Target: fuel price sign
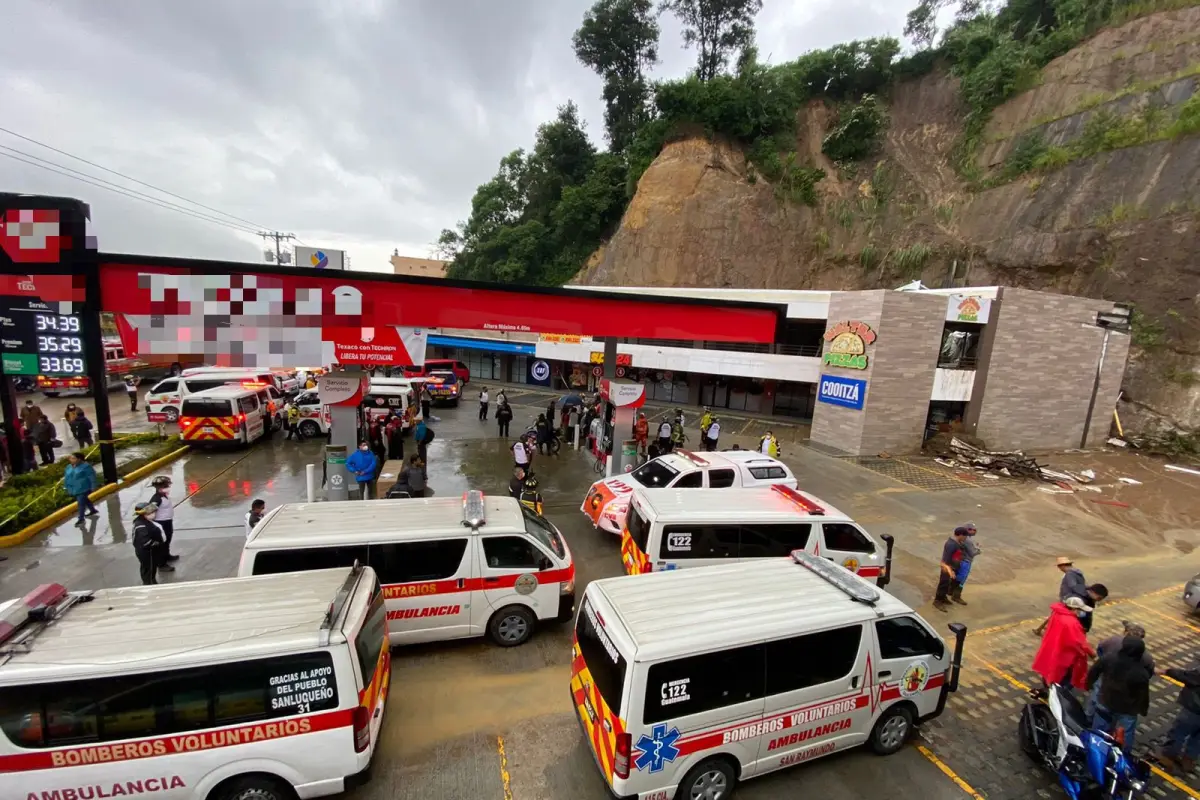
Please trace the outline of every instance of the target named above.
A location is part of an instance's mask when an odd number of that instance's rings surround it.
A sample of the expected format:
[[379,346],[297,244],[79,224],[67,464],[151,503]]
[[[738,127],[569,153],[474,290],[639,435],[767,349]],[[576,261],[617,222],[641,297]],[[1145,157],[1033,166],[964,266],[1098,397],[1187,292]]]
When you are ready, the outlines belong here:
[[70,304],[48,303],[39,300],[20,297],[2,297],[0,301],[0,365],[5,375],[40,375],[74,377],[82,377],[87,373],[80,317],[71,311]]

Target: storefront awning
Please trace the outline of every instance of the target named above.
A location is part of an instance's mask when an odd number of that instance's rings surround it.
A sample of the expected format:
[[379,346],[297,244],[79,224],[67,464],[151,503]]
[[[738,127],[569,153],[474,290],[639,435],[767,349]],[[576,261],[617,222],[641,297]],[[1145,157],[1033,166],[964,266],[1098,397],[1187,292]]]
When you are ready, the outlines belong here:
[[535,355],[536,344],[532,343],[521,343],[496,340],[434,335],[429,335],[427,344],[495,352],[504,352],[528,355]]

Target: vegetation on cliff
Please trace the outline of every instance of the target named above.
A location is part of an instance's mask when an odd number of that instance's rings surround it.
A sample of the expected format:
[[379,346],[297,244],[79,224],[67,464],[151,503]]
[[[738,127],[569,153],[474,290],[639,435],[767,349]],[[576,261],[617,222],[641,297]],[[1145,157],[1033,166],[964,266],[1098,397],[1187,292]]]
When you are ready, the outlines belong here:
[[[973,183],[1010,179],[1035,169],[1050,170],[1075,157],[1196,131],[1198,111],[1189,104],[1179,119],[1101,119],[1079,143],[1055,148],[1031,138],[1015,147],[999,176],[982,176],[975,159],[989,116],[998,105],[1036,84],[1041,68],[1101,28],[1159,10],[1198,4],[1198,0],[920,0],[909,16],[906,32],[919,49],[903,58],[898,40],[885,38],[846,43],[777,65],[760,64],[753,43],[753,20],[762,0],[665,0],[658,11],[676,14],[685,27],[685,43],[697,49],[697,70],[685,79],[650,83],[646,73],[657,60],[658,28],[652,0],[597,0],[573,39],[579,61],[597,70],[603,81],[607,151],[598,151],[588,140],[574,103],[567,102],[553,120],[540,126],[532,151],[517,150],[504,158],[496,175],[477,189],[468,219],[439,237],[439,253],[451,260],[450,277],[551,286],[567,282],[618,225],[643,173],[671,139],[700,132],[739,145],[749,161],[747,179],[771,182],[781,203],[816,205],[823,172],[797,151],[796,113],[812,100],[821,100],[836,112],[820,150],[832,162],[844,168],[875,155],[888,122],[883,101],[894,82],[925,74],[941,64],[959,78],[966,122],[955,160],[961,175]],[[956,9],[945,32],[936,27],[940,11]]]

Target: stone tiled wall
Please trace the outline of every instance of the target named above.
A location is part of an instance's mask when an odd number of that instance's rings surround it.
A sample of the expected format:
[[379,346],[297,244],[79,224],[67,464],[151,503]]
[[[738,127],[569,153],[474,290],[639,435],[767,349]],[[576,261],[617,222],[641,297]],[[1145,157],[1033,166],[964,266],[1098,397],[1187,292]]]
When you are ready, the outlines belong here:
[[[1055,450],[1079,446],[1105,332],[1094,325],[1097,312],[1111,310],[1112,302],[1005,287],[993,307],[989,335],[985,335],[981,348],[980,370],[984,380],[981,398],[977,384],[977,420],[971,418],[973,409],[968,411],[968,424],[975,422],[975,431],[991,449]],[[1111,333],[1087,444],[1097,446],[1107,438],[1128,355],[1129,335]]]
[[899,454],[917,452],[921,448],[923,431],[927,419],[948,301],[945,296],[892,291],[886,292],[874,355],[875,363],[867,395],[866,416],[859,445],[859,454],[872,455],[884,452]]
[[[810,438],[813,442],[851,454],[859,454],[866,416],[871,408],[873,387],[871,377],[877,363],[877,343],[867,347],[868,365],[867,370],[861,370],[824,366],[821,373],[867,381],[866,408],[860,411],[832,405],[818,401],[815,407]],[[869,324],[878,334],[886,296],[892,293],[882,290],[851,292],[834,292],[830,301],[827,329],[842,321],[855,320]],[[823,351],[827,351],[829,344],[825,343]]]

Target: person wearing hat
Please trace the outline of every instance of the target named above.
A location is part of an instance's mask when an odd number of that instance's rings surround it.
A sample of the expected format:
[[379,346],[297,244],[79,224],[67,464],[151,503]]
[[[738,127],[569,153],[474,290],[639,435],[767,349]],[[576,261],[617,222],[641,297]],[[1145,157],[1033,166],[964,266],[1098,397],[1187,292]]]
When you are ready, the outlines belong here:
[[134,509],[135,521],[133,527],[133,543],[135,554],[138,560],[140,577],[143,585],[152,585],[157,584],[156,574],[160,560],[157,555],[157,551],[165,548],[165,539],[162,527],[154,518],[159,508],[153,503],[138,503]]
[[170,549],[173,536],[173,517],[174,507],[172,502],[169,498],[169,493],[172,481],[169,476],[157,476],[151,482],[154,492],[147,502],[157,507],[155,521],[164,533],[164,546],[156,552],[159,562],[159,569],[168,572],[172,572],[176,569],[169,563],[178,560],[179,556],[170,553]]
[[1041,676],[1044,685],[1040,693],[1043,697],[1050,684],[1058,684],[1068,688],[1085,688],[1087,680],[1088,660],[1096,654],[1088,642],[1078,614],[1093,610],[1077,596],[1071,596],[1062,601],[1051,604],[1046,630],[1032,664],[1032,669]]
[[543,511],[543,499],[540,493],[538,479],[534,476],[528,476],[524,482],[519,499],[521,504],[538,514],[541,515]]
[[934,607],[944,612],[948,611],[950,595],[956,590],[958,570],[964,556],[964,543],[967,537],[967,532],[965,528],[958,526],[944,544],[939,569],[939,577],[933,603]]
[[[1087,597],[1087,585],[1086,580],[1082,572],[1073,566],[1073,562],[1069,557],[1061,556],[1056,559],[1056,568],[1063,574],[1058,593],[1059,601],[1063,602],[1067,597],[1074,596],[1083,599]],[[1032,633],[1036,636],[1041,636],[1046,629],[1049,619],[1047,619]]]
[[[1097,658],[1102,659],[1119,651],[1125,639],[1131,637],[1145,640],[1145,630],[1143,626],[1127,620],[1122,620],[1122,632],[1105,639],[1096,646]],[[1090,725],[1093,719],[1102,681],[1102,677],[1097,679],[1090,689],[1085,705],[1085,713]],[[1142,653],[1142,663],[1152,675],[1155,670],[1155,662],[1147,650]]]
[[981,548],[976,544],[975,538],[977,531],[976,527],[973,523],[969,522],[961,527],[965,534],[962,544],[963,550],[956,576],[955,584],[950,593],[950,598],[953,602],[963,605],[967,605],[966,601],[962,599],[962,590],[970,572],[974,558],[981,552]]

